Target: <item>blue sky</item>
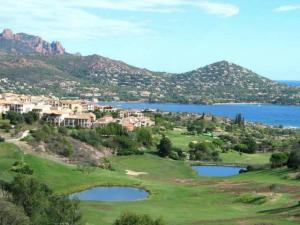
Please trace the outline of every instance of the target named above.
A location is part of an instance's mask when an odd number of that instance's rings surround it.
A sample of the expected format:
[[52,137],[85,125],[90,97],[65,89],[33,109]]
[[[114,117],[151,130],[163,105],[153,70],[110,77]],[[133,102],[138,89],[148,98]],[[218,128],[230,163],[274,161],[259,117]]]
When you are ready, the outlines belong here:
[[300,0],[50,0],[0,0],[0,28],[10,28],[17,32],[24,32],[38,35],[48,40],[60,40],[69,52],[80,52],[85,55],[94,53],[121,60],[133,65],[157,71],[178,72],[185,72],[221,60],[228,60],[251,69],[260,74],[273,79],[300,80]]

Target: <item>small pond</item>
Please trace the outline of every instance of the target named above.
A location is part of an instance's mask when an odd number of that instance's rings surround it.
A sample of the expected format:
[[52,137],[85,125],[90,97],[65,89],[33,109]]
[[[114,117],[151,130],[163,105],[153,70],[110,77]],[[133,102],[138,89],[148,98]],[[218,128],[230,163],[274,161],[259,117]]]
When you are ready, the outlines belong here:
[[241,169],[245,169],[244,170],[246,169],[241,167],[225,166],[193,166],[193,169],[197,172],[199,176],[216,176],[223,177],[237,175]]
[[149,195],[150,194],[146,191],[142,189],[127,187],[95,187],[97,188],[92,188],[81,192],[75,193],[70,196],[72,199],[76,198],[83,201],[101,201],[118,202],[122,202],[142,200],[146,199]]

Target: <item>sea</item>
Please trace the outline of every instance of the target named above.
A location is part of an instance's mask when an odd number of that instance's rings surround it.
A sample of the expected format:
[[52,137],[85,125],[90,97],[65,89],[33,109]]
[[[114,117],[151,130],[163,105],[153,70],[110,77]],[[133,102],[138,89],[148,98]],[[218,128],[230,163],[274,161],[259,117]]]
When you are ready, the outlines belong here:
[[[212,105],[190,104],[161,103],[151,103],[129,102],[100,102],[100,104],[108,105],[112,105],[119,108],[128,109],[154,109],[162,111],[172,112],[203,113],[212,114],[218,116],[233,118],[239,113],[243,115],[246,121],[259,123],[276,126],[283,126],[287,128],[300,128],[300,106],[287,106],[283,105],[261,104],[218,104]],[[300,86],[300,81],[279,81],[292,86]]]
[[239,113],[243,115],[246,121],[255,122],[271,125],[278,126],[282,126],[290,128],[300,128],[300,106],[286,106],[267,104],[221,104],[211,105],[189,104],[161,103],[144,103],[122,102],[101,102],[100,105],[112,105],[119,108],[128,109],[156,109],[161,111],[172,112],[202,113],[206,113],[211,114],[218,116],[233,118]]

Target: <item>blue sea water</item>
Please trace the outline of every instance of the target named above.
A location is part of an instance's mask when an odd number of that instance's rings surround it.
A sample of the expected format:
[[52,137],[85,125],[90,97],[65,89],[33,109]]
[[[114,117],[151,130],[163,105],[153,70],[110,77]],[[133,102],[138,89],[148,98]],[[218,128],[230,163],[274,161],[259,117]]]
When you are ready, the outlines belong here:
[[223,177],[237,175],[241,169],[246,169],[244,168],[239,167],[221,166],[194,166],[193,169],[197,172],[199,176],[218,176]]
[[278,82],[286,84],[290,86],[298,87],[299,86],[300,88],[300,81],[290,80],[284,81],[286,80],[282,80],[278,81]]
[[149,193],[142,189],[126,187],[96,187],[98,188],[93,188],[77,193],[71,194],[70,198],[74,199],[76,198],[80,200],[87,201],[103,201],[114,202],[133,201],[142,200],[147,198],[149,194]]
[[103,102],[99,104],[108,104],[113,105],[120,108],[131,109],[157,109],[162,111],[173,112],[203,113],[209,113],[218,116],[223,116],[231,118],[234,118],[238,113],[242,113],[246,121],[257,122],[270,125],[282,125],[286,127],[300,128],[300,106],[286,106],[266,104],[228,104],[210,105],[188,104],[159,103],[145,103],[111,102]]

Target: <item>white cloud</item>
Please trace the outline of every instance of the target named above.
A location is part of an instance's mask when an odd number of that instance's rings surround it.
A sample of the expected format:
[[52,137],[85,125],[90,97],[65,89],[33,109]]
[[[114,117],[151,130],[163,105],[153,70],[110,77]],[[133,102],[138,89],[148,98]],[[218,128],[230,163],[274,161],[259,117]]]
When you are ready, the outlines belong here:
[[300,10],[300,4],[295,4],[297,5],[287,5],[281,6],[277,8],[274,9],[274,11],[279,12],[285,12],[297,10]]
[[146,34],[151,32],[146,21],[140,21],[139,17],[121,18],[116,18],[117,13],[113,13],[109,16],[102,16],[101,14],[103,9],[118,11],[137,12],[166,13],[171,13],[185,11],[196,8],[200,11],[204,12],[222,17],[229,17],[239,14],[239,9],[236,5],[215,2],[216,0],[50,0],[0,0],[0,27],[8,27],[18,31],[22,31],[40,35],[50,39],[69,39],[73,38],[80,39],[96,39],[105,36],[136,35]]
[[228,17],[236,15],[239,13],[239,7],[233,4],[221,3],[216,2],[207,0],[87,0],[79,3],[79,5],[88,7],[92,5],[94,7],[110,9],[117,10],[138,11],[151,12],[159,12],[168,13],[182,11],[181,8],[184,7],[197,7],[201,10],[211,14]]
[[150,31],[147,27],[145,22],[129,20],[114,19],[101,16],[94,14],[83,8],[78,5],[81,1],[76,1],[76,4],[71,4],[71,1],[52,0],[51,2],[40,0],[13,0],[9,1],[5,0],[0,0],[0,26],[12,28],[18,31],[22,31],[35,34],[52,39],[69,39],[73,38],[82,39],[95,39],[106,36],[127,35],[137,35],[146,33]]
[[230,4],[207,2],[209,1],[206,2],[198,3],[199,7],[209,13],[221,16],[227,17],[231,17],[236,15],[239,14],[240,9],[238,8],[240,7]]

